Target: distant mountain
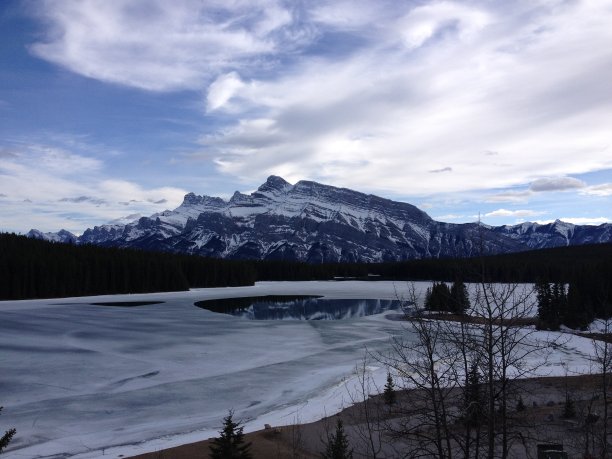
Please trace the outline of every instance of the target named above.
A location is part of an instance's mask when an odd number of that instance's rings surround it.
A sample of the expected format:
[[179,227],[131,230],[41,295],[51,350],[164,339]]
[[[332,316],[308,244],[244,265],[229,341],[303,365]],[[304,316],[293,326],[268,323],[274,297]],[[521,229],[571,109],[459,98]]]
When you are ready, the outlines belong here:
[[475,223],[459,224],[437,222],[413,205],[309,181],[299,181],[294,186],[277,176],[272,176],[250,196],[236,192],[229,201],[214,197],[187,194],[179,207],[125,224],[118,223],[98,226],[86,230],[79,238],[64,230],[57,233],[43,233],[32,229],[27,236],[54,241],[95,244],[105,246],[130,247],[235,259],[279,259],[312,262],[376,262],[426,258],[459,257],[516,252],[532,249],[612,241],[612,223],[593,226],[580,226],[558,221],[545,225],[533,223],[495,227]]
[[32,229],[27,233],[27,237],[35,239],[39,239],[53,242],[70,243],[78,243],[78,237],[72,233],[68,231],[63,229],[56,233],[50,232],[44,233],[36,229]]

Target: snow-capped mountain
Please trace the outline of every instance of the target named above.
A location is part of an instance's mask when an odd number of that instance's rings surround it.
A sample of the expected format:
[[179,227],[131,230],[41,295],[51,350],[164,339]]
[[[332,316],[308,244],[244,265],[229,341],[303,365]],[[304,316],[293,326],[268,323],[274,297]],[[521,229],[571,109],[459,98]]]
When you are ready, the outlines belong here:
[[72,233],[68,231],[63,229],[56,233],[50,232],[44,233],[36,229],[32,229],[27,233],[27,237],[45,240],[53,242],[68,243],[78,243],[78,237]]
[[511,226],[502,226],[493,228],[494,231],[509,237],[525,245],[531,249],[537,249],[573,245],[578,245],[608,242],[612,241],[612,224],[602,224],[598,226],[584,225],[576,225],[558,220],[547,224],[540,224],[529,222]]
[[108,246],[133,247],[226,258],[281,259],[315,262],[358,261],[373,262],[435,257],[463,257],[477,255],[482,248],[486,254],[514,252],[529,249],[612,241],[612,225],[578,226],[558,221],[547,225],[528,223],[512,226],[491,227],[474,223],[456,224],[437,222],[413,205],[309,181],[299,181],[294,186],[277,176],[271,176],[258,190],[248,195],[236,192],[229,201],[214,197],[187,194],[179,207],[123,224],[117,223],[99,226],[86,230],[79,238],[63,230],[58,233],[42,233],[34,229],[27,234],[31,237],[59,241],[70,240]]

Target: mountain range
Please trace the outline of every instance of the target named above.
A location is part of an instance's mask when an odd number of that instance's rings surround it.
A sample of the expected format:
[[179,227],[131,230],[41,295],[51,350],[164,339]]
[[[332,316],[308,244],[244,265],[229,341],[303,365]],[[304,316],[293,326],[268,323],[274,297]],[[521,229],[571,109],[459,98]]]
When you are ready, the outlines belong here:
[[426,258],[467,257],[483,254],[509,253],[535,249],[612,241],[612,223],[597,226],[575,225],[557,220],[549,224],[526,223],[494,227],[478,223],[453,224],[436,221],[413,205],[311,181],[300,181],[293,185],[278,176],[271,176],[256,191],[248,195],[237,192],[228,200],[188,193],[179,207],[123,224],[107,224],[88,229],[79,237],[63,229],[56,233],[44,233],[34,229],[27,233],[29,237],[68,243],[137,248],[232,259],[293,260],[313,263],[332,262],[376,262]]

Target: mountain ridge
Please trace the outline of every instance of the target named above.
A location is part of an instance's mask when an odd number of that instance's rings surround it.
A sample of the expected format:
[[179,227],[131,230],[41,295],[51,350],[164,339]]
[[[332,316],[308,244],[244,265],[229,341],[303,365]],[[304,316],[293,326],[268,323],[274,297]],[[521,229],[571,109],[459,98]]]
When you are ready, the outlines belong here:
[[114,223],[89,228],[79,237],[64,230],[54,233],[45,233],[32,229],[28,237],[62,242],[148,249],[234,259],[279,259],[314,263],[329,262],[382,262],[424,258],[467,257],[481,254],[513,253],[526,250],[612,241],[612,223],[595,226],[579,225],[558,221],[548,224],[526,223],[493,227],[477,223],[455,224],[435,221],[426,213],[413,205],[351,190],[303,180],[292,185],[279,176],[271,176],[252,194],[235,193],[230,199],[187,193],[179,207],[141,218],[126,224]]

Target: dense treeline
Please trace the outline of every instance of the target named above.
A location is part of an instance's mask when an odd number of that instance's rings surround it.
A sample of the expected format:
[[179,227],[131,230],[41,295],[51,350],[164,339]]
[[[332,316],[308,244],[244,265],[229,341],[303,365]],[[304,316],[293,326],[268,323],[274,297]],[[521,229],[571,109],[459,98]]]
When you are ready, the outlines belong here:
[[12,234],[0,234],[0,299],[44,298],[119,293],[137,293],[186,290],[190,287],[203,287],[241,285],[251,285],[255,280],[255,272],[252,266],[231,261],[198,257],[94,246],[89,245],[79,246],[42,241]]
[[612,284],[609,277],[606,279],[600,278],[597,283],[587,282],[582,278],[573,279],[567,284],[560,282],[551,283],[544,281],[536,282],[536,288],[538,304],[539,329],[559,330],[561,325],[575,329],[583,329],[595,318],[609,319],[612,315]]
[[[414,260],[397,263],[365,264],[334,264],[312,265],[288,262],[257,262],[256,266],[257,280],[284,280],[329,279],[336,277],[368,279],[368,274],[377,276],[370,279],[454,281],[473,282],[517,282],[536,283],[538,289],[540,328],[557,329],[562,325],[572,328],[583,328],[595,318],[608,318],[612,316],[612,244],[593,244],[531,251],[511,254],[463,259],[436,259]],[[447,285],[436,283],[431,292],[432,309],[445,310],[446,306],[437,303],[451,304],[452,295]]]
[[278,261],[256,261],[252,262],[257,275],[257,280],[276,281],[322,280],[328,280],[336,278],[366,278],[369,273],[375,272],[379,265],[375,264],[355,263],[335,263],[313,264],[289,261]]
[[96,294],[184,290],[191,287],[250,285],[257,281],[327,280],[337,278],[456,281],[459,277],[463,282],[479,282],[484,277],[491,282],[552,282],[572,283],[582,296],[592,296],[593,310],[597,316],[601,298],[612,297],[612,244],[599,244],[530,251],[521,253],[466,259],[429,259],[390,263],[342,263],[312,264],[284,261],[222,260],[183,255],[85,245],[81,246],[46,242],[12,234],[0,234],[0,299],[11,299],[91,295]]
[[427,289],[425,299],[425,308],[432,311],[437,311],[448,312],[461,315],[465,313],[471,306],[467,289],[464,283],[457,279],[450,288],[445,282],[434,282],[431,287]]
[[479,282],[484,278],[491,282],[535,282],[542,280],[567,283],[571,280],[581,278],[598,282],[600,277],[612,277],[612,244],[608,243],[537,250],[503,255],[457,259],[426,259],[384,263],[344,263],[312,264],[284,261],[261,261],[253,262],[258,280],[306,280],[329,279],[336,277],[346,277],[367,278],[368,274],[379,276],[375,279],[406,280],[434,280],[452,282],[459,277],[465,282]]
[[607,273],[609,278],[612,278],[612,244],[608,243],[535,250],[503,255],[458,259],[437,259],[415,260],[397,263],[388,263],[379,265],[370,271],[388,278],[420,280],[442,280],[450,282],[455,281],[458,272],[464,282],[479,282],[483,277],[492,282],[535,282],[539,280],[546,280],[550,282],[568,282],[573,279],[594,277],[599,278],[599,273]]

